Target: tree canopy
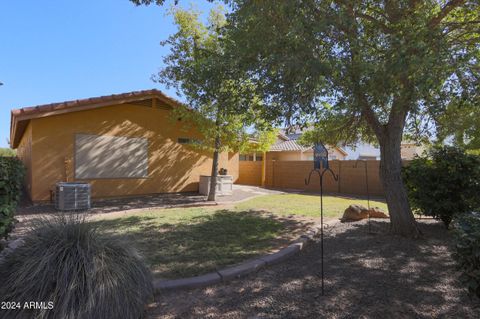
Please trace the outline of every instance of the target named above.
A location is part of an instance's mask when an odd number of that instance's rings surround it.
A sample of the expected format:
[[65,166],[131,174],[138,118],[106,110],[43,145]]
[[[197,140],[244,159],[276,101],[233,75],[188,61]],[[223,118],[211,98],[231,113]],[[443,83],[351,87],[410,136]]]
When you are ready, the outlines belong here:
[[227,29],[232,47],[241,66],[247,70],[259,89],[263,98],[268,101],[268,114],[301,124],[316,123],[317,135],[326,142],[352,142],[362,139],[376,139],[380,145],[381,159],[380,170],[394,232],[414,236],[418,234],[401,177],[401,164],[400,145],[405,133],[415,138],[428,134],[430,125],[438,124],[449,108],[460,106],[459,101],[470,101],[472,93],[478,91],[480,20],[479,2],[456,0],[445,1],[385,0],[346,1],[342,0],[322,1],[309,0],[291,1],[255,1],[239,0],[234,2]]
[[277,102],[271,110],[276,115],[303,123],[314,120],[321,122],[330,121],[328,133],[331,140],[334,135],[338,141],[355,141],[362,137],[383,136],[385,131],[397,126],[404,127],[413,135],[426,132],[424,126],[430,124],[458,99],[467,99],[466,92],[473,87],[478,89],[479,19],[478,1],[451,1],[447,3],[436,1],[282,1],[262,1],[236,1],[237,8],[231,15],[231,31],[238,56],[262,86],[265,96]]
[[[440,138],[458,132],[458,127],[450,124],[452,117],[461,113],[473,114],[473,118],[477,119],[478,104],[472,103],[479,88],[480,26],[480,2],[476,0],[372,0],[350,1],[342,0],[320,1],[315,0],[275,1],[226,0],[233,10],[227,16],[227,22],[218,33],[223,52],[218,62],[226,66],[222,71],[226,74],[242,74],[242,78],[256,93],[244,96],[248,102],[252,97],[260,98],[264,119],[275,119],[301,125],[313,122],[324,142],[353,142],[359,140],[376,140],[380,146],[381,157],[380,172],[392,222],[392,230],[397,233],[416,236],[418,232],[401,178],[401,163],[400,144],[405,134],[414,139],[426,136],[436,127]],[[460,127],[464,137],[471,132],[472,123],[468,114]],[[138,4],[148,4],[154,1],[134,0]]]
[[[189,10],[174,8],[172,12],[178,31],[161,44],[170,47],[170,52],[163,60],[165,65],[154,78],[158,82],[175,88],[178,94],[185,97],[189,108],[177,108],[175,116],[185,119],[187,123],[194,123],[196,128],[202,133],[202,141],[197,146],[211,149],[214,153],[212,176],[217,176],[218,153],[222,151],[237,151],[251,145],[247,128],[254,127],[261,138],[254,144],[261,148],[268,139],[264,139],[263,135],[268,134],[271,129],[258,113],[262,110],[262,101],[256,97],[252,81],[244,77],[239,68],[234,66],[235,60],[228,57],[224,47],[224,36],[221,32],[226,24],[223,8],[219,7],[210,11],[207,24],[203,23],[199,17],[201,13],[193,9]],[[212,178],[212,187],[214,190],[215,178]]]

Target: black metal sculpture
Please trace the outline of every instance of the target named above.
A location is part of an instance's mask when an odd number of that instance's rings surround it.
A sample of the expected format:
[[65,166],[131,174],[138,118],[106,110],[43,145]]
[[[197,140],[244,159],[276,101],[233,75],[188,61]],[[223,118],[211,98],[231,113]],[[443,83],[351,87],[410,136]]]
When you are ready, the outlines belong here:
[[323,226],[323,177],[326,172],[330,172],[332,175],[335,181],[338,181],[338,176],[330,169],[328,161],[328,151],[324,145],[320,142],[314,146],[314,168],[309,174],[308,179],[309,180],[305,179],[305,185],[311,184],[309,183],[312,175],[315,171],[318,175],[320,180],[320,198],[321,220],[320,239],[321,237],[321,292],[324,296],[324,245],[323,241],[324,237]]

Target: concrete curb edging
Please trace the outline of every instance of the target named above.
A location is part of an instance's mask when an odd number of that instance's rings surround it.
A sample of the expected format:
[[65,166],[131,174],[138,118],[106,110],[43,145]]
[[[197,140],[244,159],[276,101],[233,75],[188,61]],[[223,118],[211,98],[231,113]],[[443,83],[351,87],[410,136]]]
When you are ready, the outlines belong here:
[[252,273],[256,272],[264,267],[280,263],[299,253],[303,249],[316,237],[320,235],[320,225],[315,225],[303,235],[298,238],[290,245],[274,253],[269,254],[232,266],[203,275],[192,277],[168,280],[154,280],[153,283],[155,293],[160,293],[166,291],[170,291],[182,289],[186,289],[199,288],[217,284],[221,282],[225,283],[234,279],[240,278]]

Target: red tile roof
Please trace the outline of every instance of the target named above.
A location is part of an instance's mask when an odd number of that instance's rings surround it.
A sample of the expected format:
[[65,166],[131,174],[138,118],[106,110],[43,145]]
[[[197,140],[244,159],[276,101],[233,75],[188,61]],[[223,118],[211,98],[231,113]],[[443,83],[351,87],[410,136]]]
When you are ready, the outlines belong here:
[[109,95],[97,97],[82,99],[61,102],[22,108],[11,110],[11,123],[10,142],[12,148],[17,148],[29,120],[35,118],[85,110],[117,104],[120,104],[152,98],[157,98],[172,106],[177,106],[182,104],[182,103],[166,95],[159,90],[156,89],[136,91],[126,93]]

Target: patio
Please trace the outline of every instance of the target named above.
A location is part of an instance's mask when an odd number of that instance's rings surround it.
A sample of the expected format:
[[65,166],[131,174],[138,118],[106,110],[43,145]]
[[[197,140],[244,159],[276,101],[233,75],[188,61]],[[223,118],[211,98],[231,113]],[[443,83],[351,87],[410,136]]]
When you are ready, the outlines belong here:
[[[93,200],[90,212],[91,214],[127,211],[135,209],[143,210],[153,208],[169,208],[189,206],[198,206],[224,204],[230,204],[246,200],[258,196],[272,194],[280,194],[284,192],[276,190],[271,190],[254,186],[240,185],[233,185],[233,191],[232,195],[227,195],[217,196],[216,202],[207,202],[206,197],[197,193],[170,193],[128,197],[107,199]],[[48,214],[56,212],[54,205],[50,203],[32,204],[24,200],[17,209],[17,216],[24,216],[42,214]]]

